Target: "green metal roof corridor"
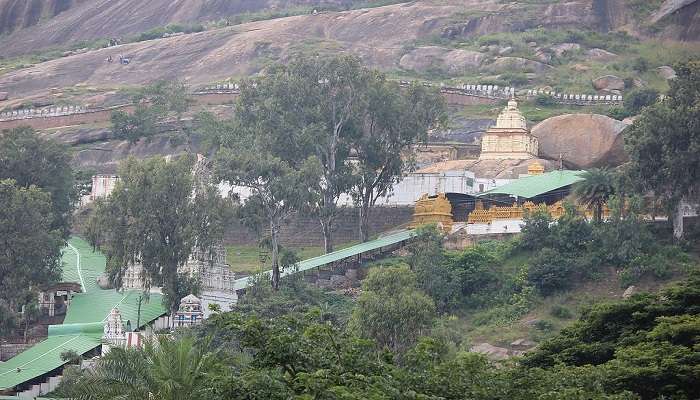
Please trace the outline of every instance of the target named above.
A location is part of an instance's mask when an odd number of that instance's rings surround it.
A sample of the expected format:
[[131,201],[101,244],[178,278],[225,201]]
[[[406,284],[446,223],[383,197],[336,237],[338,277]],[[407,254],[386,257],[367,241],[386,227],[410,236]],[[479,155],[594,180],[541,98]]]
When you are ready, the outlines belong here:
[[[413,230],[402,230],[392,234],[367,242],[348,247],[343,249],[319,256],[315,257],[299,262],[297,269],[282,271],[281,276],[285,276],[319,267],[360,254],[408,240],[415,234]],[[247,277],[235,280],[234,287],[235,290],[241,290],[248,286],[250,277]],[[268,274],[272,271],[264,271]]]
[[[100,346],[104,323],[113,307],[118,307],[125,320],[136,321],[139,291],[134,290],[122,292],[100,289],[96,282],[97,277],[105,271],[106,261],[104,255],[99,252],[94,252],[89,244],[80,238],[72,237],[62,254],[63,270],[63,281],[80,283],[83,289],[83,293],[76,294],[71,301],[63,325],[50,325],[48,338],[0,365],[0,390],[9,389],[47,373],[65,364],[60,355],[63,351],[72,350],[80,355]],[[141,312],[142,326],[165,314],[166,310],[161,305],[162,296],[158,294],[151,294],[149,303],[142,303]]]
[[[106,261],[104,255],[99,252],[94,252],[89,244],[80,238],[72,237],[62,255],[64,281],[80,283],[83,288],[83,293],[76,294],[71,301],[63,325],[50,325],[48,338],[4,363],[0,363],[0,390],[9,389],[47,373],[66,364],[59,356],[63,351],[70,350],[83,354],[101,345],[102,326],[112,308],[118,307],[124,320],[136,321],[139,291],[134,290],[122,292],[100,289],[96,282],[97,277],[105,271]],[[319,267],[370,251],[405,241],[411,238],[415,233],[410,230],[402,230],[383,237],[320,256],[301,261],[296,269],[282,272],[283,276]],[[161,304],[162,296],[158,294],[151,294],[149,303],[143,303],[141,309],[142,326],[166,313]],[[240,290],[248,286],[249,276],[235,281],[234,288]]]

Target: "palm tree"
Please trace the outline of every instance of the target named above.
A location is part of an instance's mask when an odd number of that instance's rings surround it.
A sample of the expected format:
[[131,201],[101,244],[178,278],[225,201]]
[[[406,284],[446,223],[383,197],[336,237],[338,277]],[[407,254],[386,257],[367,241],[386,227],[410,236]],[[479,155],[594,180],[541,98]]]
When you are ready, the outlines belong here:
[[603,207],[608,200],[615,192],[615,178],[613,173],[609,170],[604,168],[600,169],[595,168],[587,171],[582,174],[583,180],[575,184],[574,189],[574,193],[578,198],[580,203],[594,209],[594,221],[598,222],[602,221]]
[[117,347],[112,349],[97,364],[94,370],[86,372],[60,391],[60,395],[77,400],[171,400],[204,399],[208,398],[205,376],[218,366],[215,355],[203,350],[203,346],[196,345],[192,337],[186,337],[176,340],[160,337],[156,340],[147,342],[142,349],[125,349]]

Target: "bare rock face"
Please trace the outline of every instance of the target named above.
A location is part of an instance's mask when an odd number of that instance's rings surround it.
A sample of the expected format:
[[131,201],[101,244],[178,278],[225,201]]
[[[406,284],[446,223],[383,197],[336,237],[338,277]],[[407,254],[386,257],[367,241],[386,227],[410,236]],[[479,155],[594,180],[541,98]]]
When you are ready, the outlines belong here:
[[469,70],[473,70],[479,67],[486,56],[480,52],[464,50],[452,50],[436,46],[426,46],[417,48],[402,56],[399,61],[399,65],[402,69],[411,70],[418,72],[425,72],[432,69],[437,69],[445,71],[451,74],[457,75]]
[[470,349],[471,352],[478,353],[485,355],[489,359],[498,361],[500,360],[504,360],[510,357],[509,350],[505,348],[494,346],[488,343],[481,343],[474,346]]
[[650,21],[652,23],[656,23],[667,16],[668,16],[684,7],[685,7],[696,2],[698,0],[666,0],[656,12],[651,16]]
[[0,101],[4,101],[8,99],[9,95],[7,92],[0,92]]
[[662,66],[657,68],[657,73],[663,78],[667,80],[675,79],[677,75],[676,76],[676,72],[672,67],[668,66]]
[[629,298],[637,292],[637,290],[636,286],[629,286],[623,293],[622,297],[623,299],[627,299]]
[[402,56],[399,62],[399,65],[402,69],[411,70],[418,72],[423,72],[433,67],[436,63],[437,59],[441,59],[446,52],[446,49],[436,46],[429,46],[425,47],[419,47]]
[[484,60],[485,56],[481,53],[474,51],[464,50],[456,49],[458,50],[453,50],[444,55],[443,62],[449,74],[458,75],[469,70],[473,70],[479,67]]
[[546,64],[540,62],[518,57],[502,57],[497,59],[488,66],[488,70],[493,73],[518,72],[533,72],[539,74],[541,74],[553,68]]
[[562,43],[557,45],[551,46],[552,51],[559,57],[560,57],[566,52],[570,52],[577,51],[581,49],[580,45],[576,43]]
[[512,347],[524,349],[529,349],[537,345],[536,343],[530,340],[525,338],[514,340],[511,344]]
[[625,84],[623,79],[614,75],[606,75],[597,78],[592,81],[592,84],[595,89],[601,91],[624,90]]
[[544,158],[557,159],[561,155],[565,164],[571,168],[583,169],[601,166],[617,166],[626,160],[623,144],[623,138],[622,131],[629,125],[603,115],[589,114],[568,114],[550,118],[535,126],[531,133],[539,139],[539,155]]
[[586,55],[592,60],[604,62],[611,61],[617,58],[618,56],[617,54],[598,48],[594,48],[586,51]]

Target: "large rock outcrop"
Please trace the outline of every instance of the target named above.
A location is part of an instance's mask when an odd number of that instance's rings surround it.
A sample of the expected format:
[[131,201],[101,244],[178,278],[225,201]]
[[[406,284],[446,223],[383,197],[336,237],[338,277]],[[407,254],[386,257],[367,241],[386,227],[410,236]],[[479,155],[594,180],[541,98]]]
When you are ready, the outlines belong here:
[[546,64],[536,61],[518,57],[502,57],[497,59],[486,68],[493,73],[518,72],[526,72],[543,73],[553,68]]
[[650,21],[652,23],[657,23],[662,19],[685,7],[697,2],[699,0],[666,0],[656,12],[651,16]]
[[454,50],[436,46],[427,46],[414,49],[400,58],[399,65],[402,69],[420,72],[427,72],[431,70],[439,70],[454,75],[460,75],[467,71],[474,70],[480,66],[485,58],[485,55],[476,51],[462,50],[458,49]]
[[628,125],[620,121],[602,115],[590,114],[567,114],[547,119],[534,127],[531,133],[539,139],[539,156],[555,160],[561,156],[564,162],[569,168],[584,169],[594,167],[619,165],[627,159],[623,146],[623,137],[622,132]]
[[592,81],[592,85],[596,90],[609,92],[612,91],[622,91],[625,87],[625,83],[623,79],[619,77],[612,75],[607,75],[596,78]]

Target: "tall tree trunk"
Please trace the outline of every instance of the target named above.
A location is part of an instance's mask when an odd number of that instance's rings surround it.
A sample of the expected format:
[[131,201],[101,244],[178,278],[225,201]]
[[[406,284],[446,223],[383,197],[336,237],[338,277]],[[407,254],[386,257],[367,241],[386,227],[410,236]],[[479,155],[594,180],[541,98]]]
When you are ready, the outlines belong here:
[[271,245],[271,249],[272,255],[271,254],[272,267],[272,286],[274,290],[278,290],[280,281],[279,254],[279,245],[278,240],[279,228],[279,224],[272,220],[270,224]]
[[320,218],[320,223],[321,223],[324,242],[324,252],[329,253],[333,251],[332,232],[332,217],[328,216],[324,216]]
[[673,212],[673,236],[675,240],[682,240],[684,233],[684,227],[682,201],[679,201],[676,205]]
[[360,237],[362,242],[367,242],[369,239],[369,222],[370,204],[363,199],[360,209],[360,224],[359,228],[360,232]]

